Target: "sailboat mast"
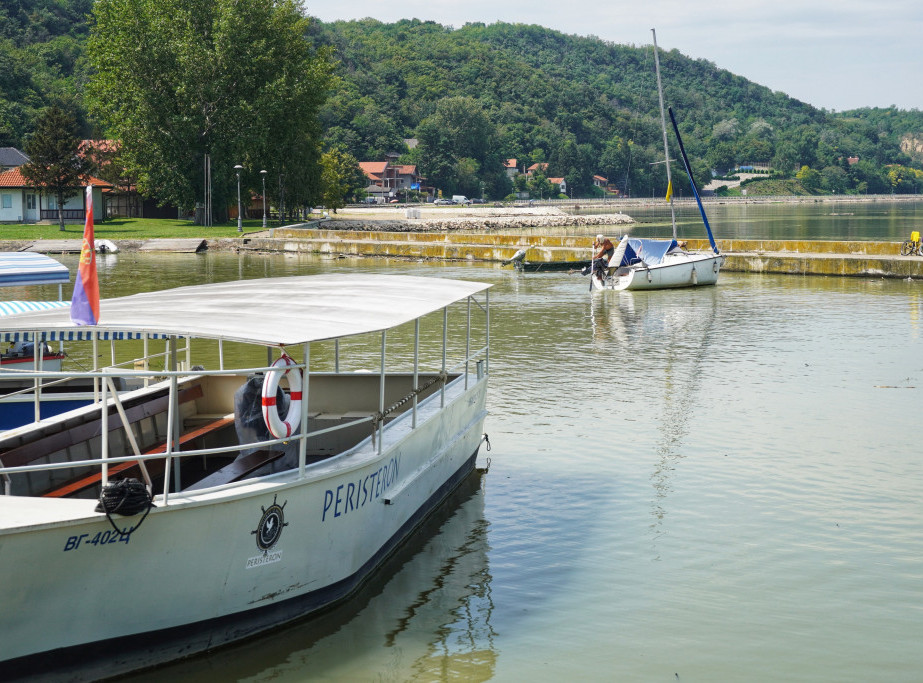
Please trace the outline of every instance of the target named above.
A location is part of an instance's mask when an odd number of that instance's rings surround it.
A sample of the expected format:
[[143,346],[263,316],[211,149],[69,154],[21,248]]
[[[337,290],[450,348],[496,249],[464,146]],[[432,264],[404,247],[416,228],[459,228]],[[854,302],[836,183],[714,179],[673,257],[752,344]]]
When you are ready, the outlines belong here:
[[659,65],[659,60],[655,29],[652,28],[655,66],[661,118],[663,139],[665,155],[665,161],[668,184],[668,194],[671,213],[672,235],[673,239],[677,240],[677,230],[672,188],[672,184],[670,164],[670,158],[665,117],[665,112],[660,72]]

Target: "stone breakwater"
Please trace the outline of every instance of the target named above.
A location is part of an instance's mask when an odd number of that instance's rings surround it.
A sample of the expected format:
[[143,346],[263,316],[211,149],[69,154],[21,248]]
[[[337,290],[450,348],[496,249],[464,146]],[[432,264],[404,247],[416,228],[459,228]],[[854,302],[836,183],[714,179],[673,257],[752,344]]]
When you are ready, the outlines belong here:
[[336,219],[324,221],[316,226],[325,230],[338,230],[362,232],[411,232],[500,231],[533,228],[573,227],[608,225],[625,225],[634,223],[633,219],[625,214],[610,214],[587,215],[547,214],[503,216],[456,216],[441,218],[430,217],[415,219],[390,219],[362,218]]

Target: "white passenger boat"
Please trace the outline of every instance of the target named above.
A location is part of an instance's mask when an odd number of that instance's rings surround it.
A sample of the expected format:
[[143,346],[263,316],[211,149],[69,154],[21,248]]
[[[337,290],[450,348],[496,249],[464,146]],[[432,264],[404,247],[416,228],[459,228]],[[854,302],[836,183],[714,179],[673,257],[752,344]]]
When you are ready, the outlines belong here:
[[719,252],[704,210],[672,110],[670,116],[685,168],[707,232],[711,247],[711,252],[689,252],[677,238],[677,228],[672,188],[671,163],[661,82],[656,34],[652,28],[654,40],[654,54],[662,127],[668,189],[667,193],[671,211],[672,239],[638,239],[624,236],[609,261],[591,273],[591,290],[617,290],[666,289],[712,285],[716,284],[724,258]]
[[[130,671],[216,647],[316,611],[351,595],[471,470],[483,439],[489,359],[488,284],[404,276],[320,275],[193,286],[102,301],[99,326],[75,327],[66,310],[25,313],[0,319],[0,338],[14,342],[27,333],[44,342],[64,338],[93,345],[110,338],[129,347],[111,366],[80,374],[98,382],[99,401],[95,404],[0,433],[0,582],[4,595],[0,612],[0,671],[3,677],[40,673],[92,678]],[[117,376],[147,385],[133,391],[116,392]],[[202,352],[210,361],[210,370],[193,364]]]

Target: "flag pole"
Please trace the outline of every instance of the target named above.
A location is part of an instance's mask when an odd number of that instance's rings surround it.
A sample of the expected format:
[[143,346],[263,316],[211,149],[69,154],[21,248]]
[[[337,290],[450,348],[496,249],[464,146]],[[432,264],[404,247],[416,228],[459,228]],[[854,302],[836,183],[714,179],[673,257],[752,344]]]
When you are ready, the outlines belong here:
[[85,225],[77,275],[73,292],[71,304],[71,320],[78,325],[95,325],[99,322],[100,310],[98,278],[94,234],[93,201],[93,186],[89,184],[86,188],[85,208]]

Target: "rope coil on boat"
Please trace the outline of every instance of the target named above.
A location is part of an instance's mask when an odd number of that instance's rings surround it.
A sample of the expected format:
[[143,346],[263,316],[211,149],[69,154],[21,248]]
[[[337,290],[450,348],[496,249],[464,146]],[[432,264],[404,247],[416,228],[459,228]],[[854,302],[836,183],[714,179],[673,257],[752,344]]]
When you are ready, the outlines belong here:
[[443,371],[436,376],[394,403],[387,407],[382,412],[376,412],[372,417],[372,426],[373,434],[383,422],[387,415],[393,412],[436,383],[445,383],[448,377],[447,373]]
[[[265,423],[271,434],[276,438],[285,438],[291,436],[298,426],[301,418],[302,384],[302,376],[300,370],[294,367],[297,363],[284,352],[270,367],[267,371],[264,378],[261,395],[262,399],[262,410]],[[277,391],[281,378],[289,375],[290,399],[289,408],[284,421],[280,417],[277,404]]]
[[[107,519],[114,530],[122,536],[129,536],[140,527],[154,505],[152,497],[144,483],[134,478],[129,478],[112,481],[108,483],[103,487],[98,504],[95,509],[96,512],[105,512]],[[112,518],[113,513],[123,516],[132,516],[137,514],[144,509],[144,515],[136,526],[125,529],[119,529]]]

